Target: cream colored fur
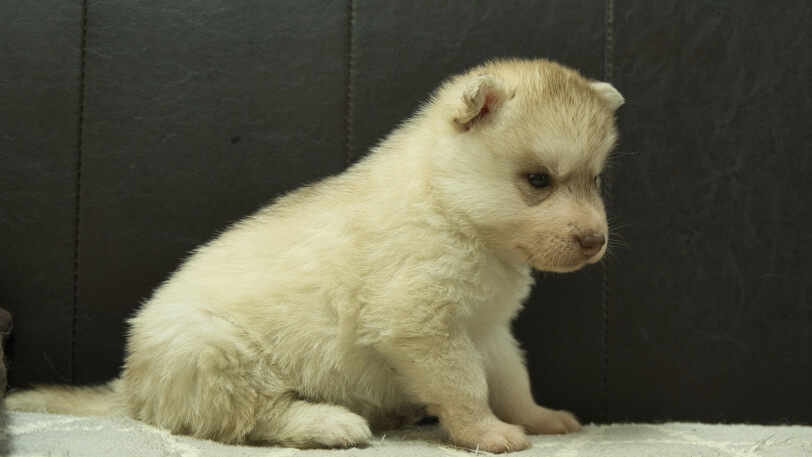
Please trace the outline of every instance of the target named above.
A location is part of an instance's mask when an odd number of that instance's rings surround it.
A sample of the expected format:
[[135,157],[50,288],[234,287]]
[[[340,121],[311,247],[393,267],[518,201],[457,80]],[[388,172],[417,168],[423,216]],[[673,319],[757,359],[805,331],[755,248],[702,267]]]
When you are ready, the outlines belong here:
[[[371,436],[370,426],[383,429],[413,419],[423,409],[438,417],[452,443],[494,453],[528,448],[526,433],[568,433],[581,427],[571,414],[539,407],[532,398],[527,371],[509,326],[532,287],[531,266],[543,271],[568,272],[599,260],[607,245],[582,246],[587,236],[609,236],[597,178],[616,139],[613,112],[624,100],[610,84],[587,81],[574,71],[547,61],[493,61],[447,81],[418,113],[347,172],[293,192],[236,225],[196,251],[132,319],[124,372],[106,391],[47,388],[10,395],[8,408],[72,413],[124,415],[183,434],[231,443],[254,441],[301,447],[332,447],[364,444]],[[535,188],[527,178],[533,174],[547,174],[550,185]]]

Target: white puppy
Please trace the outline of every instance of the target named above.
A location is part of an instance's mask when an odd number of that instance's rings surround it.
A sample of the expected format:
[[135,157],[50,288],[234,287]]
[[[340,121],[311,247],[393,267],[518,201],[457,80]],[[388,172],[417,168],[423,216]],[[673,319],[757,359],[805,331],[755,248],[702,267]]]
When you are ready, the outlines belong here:
[[90,415],[123,415],[176,432],[229,443],[264,442],[300,447],[338,447],[366,444],[373,428],[392,426],[424,409],[437,418],[455,445],[491,452],[517,451],[530,446],[526,433],[569,433],[581,427],[572,414],[543,408],[533,401],[527,371],[509,327],[533,285],[531,269],[564,273],[598,261],[606,250],[607,226],[598,179],[616,139],[614,112],[624,100],[610,84],[586,80],[576,72],[548,61],[505,60],[488,63],[447,81],[426,106],[347,172],[293,192],[239,223],[196,251],[133,317],[122,378],[100,388],[46,387],[9,396],[8,408]]

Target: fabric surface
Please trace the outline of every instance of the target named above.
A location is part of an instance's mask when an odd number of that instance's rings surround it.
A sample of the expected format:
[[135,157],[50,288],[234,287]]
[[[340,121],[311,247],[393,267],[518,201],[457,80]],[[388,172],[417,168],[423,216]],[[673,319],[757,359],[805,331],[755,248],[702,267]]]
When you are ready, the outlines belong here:
[[[435,426],[416,427],[398,430],[373,438],[367,447],[342,450],[302,450],[274,447],[232,446],[180,436],[124,418],[83,418],[61,415],[33,413],[7,412],[6,423],[7,454],[13,457],[58,456],[109,457],[114,456],[240,457],[325,456],[337,457],[362,456],[469,456],[477,454],[441,443],[439,429]],[[812,427],[800,426],[715,425],[688,423],[658,424],[589,425],[580,433],[562,436],[537,436],[532,438],[533,448],[512,455],[533,455],[555,457],[632,457],[636,456],[679,457],[751,456],[806,457],[812,455]]]

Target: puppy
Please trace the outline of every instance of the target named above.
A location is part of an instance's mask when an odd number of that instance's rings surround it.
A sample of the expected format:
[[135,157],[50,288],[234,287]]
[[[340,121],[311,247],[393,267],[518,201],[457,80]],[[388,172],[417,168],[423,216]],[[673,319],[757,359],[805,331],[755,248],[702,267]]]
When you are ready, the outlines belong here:
[[10,409],[89,415],[123,415],[182,434],[229,443],[258,442],[297,447],[340,447],[366,444],[373,429],[395,425],[423,410],[438,418],[450,441],[459,446],[496,453],[529,448],[527,434],[575,432],[581,427],[571,413],[549,410],[533,402],[527,370],[509,326],[533,286],[532,269],[566,273],[600,260],[606,248],[608,232],[598,178],[617,137],[613,113],[624,100],[610,84],[587,80],[572,70],[545,60],[493,60],[445,82],[426,105],[363,159],[345,172],[286,195],[198,249],[132,318],[122,377],[101,388],[50,387],[12,394],[6,402]]

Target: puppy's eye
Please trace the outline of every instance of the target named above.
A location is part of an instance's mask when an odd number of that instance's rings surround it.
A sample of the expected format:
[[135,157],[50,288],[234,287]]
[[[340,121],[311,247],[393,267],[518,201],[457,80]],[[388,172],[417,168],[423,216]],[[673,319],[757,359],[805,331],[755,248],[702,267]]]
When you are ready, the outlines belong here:
[[527,175],[528,182],[535,187],[542,188],[546,187],[550,185],[550,178],[548,174],[544,173],[535,173]]

